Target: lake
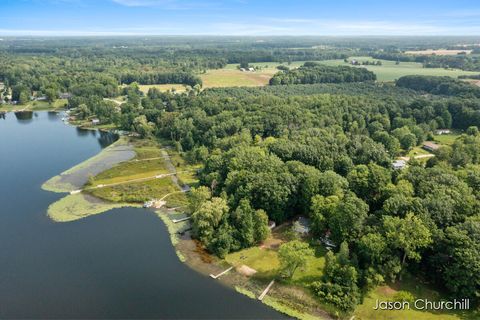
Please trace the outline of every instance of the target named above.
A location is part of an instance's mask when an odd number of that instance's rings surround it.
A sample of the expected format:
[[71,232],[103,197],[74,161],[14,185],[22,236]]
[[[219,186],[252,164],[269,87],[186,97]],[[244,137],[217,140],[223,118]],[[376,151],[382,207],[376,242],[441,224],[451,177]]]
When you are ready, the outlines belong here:
[[47,217],[46,212],[49,205],[65,195],[41,190],[41,185],[50,178],[94,155],[114,141],[113,135],[79,129],[63,124],[60,114],[45,112],[10,114],[0,118],[0,307],[0,318],[180,318],[211,319],[242,318],[261,319],[284,318],[281,314],[255,300],[250,299],[189,268],[178,260],[164,224],[154,213],[143,209],[128,208],[112,210],[106,213],[69,223],[55,223]]

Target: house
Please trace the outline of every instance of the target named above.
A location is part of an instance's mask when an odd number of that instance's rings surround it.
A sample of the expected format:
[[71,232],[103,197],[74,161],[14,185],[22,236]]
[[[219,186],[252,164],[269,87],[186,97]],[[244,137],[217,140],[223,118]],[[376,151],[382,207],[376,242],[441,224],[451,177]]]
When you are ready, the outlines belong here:
[[304,217],[299,217],[297,221],[294,222],[293,227],[294,231],[301,235],[307,235],[310,231],[310,221],[308,218]]
[[98,125],[100,122],[100,120],[96,118],[91,120],[92,125]]
[[427,141],[423,144],[422,148],[428,151],[432,152],[437,150],[441,147],[439,145],[431,141]]
[[400,170],[405,168],[407,163],[406,162],[406,161],[401,159],[397,159],[392,162],[392,168],[395,170]]
[[240,68],[240,71],[245,72],[247,70],[244,68]]
[[248,71],[253,72],[256,70],[252,67],[250,67],[249,66]]
[[60,99],[67,99],[71,98],[72,95],[69,93],[61,93],[59,96]]
[[447,129],[439,129],[435,131],[435,134],[440,135],[446,134],[450,134],[451,132],[451,130]]

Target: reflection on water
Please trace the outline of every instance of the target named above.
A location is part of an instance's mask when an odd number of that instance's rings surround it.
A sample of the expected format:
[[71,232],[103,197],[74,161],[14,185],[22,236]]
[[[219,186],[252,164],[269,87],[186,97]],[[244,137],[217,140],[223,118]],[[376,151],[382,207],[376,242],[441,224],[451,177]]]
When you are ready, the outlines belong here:
[[33,117],[33,112],[31,111],[20,111],[18,112],[14,112],[15,116],[20,123],[29,123],[32,121]]
[[1,119],[5,120],[6,116],[5,112],[0,112],[0,119]]
[[69,318],[120,319],[266,319],[283,318],[278,313],[255,301],[222,286],[216,281],[195,272],[180,262],[171,244],[167,230],[158,217],[150,211],[136,208],[115,209],[108,213],[69,223],[54,223],[47,218],[46,211],[50,204],[66,195],[40,190],[41,184],[49,178],[98,153],[102,145],[114,140],[116,136],[101,132],[79,136],[75,128],[62,124],[61,117],[56,121],[40,111],[29,125],[19,125],[18,116],[8,115],[0,127],[1,147],[0,160],[3,170],[0,176],[0,319],[22,318],[61,319]]
[[101,147],[104,148],[116,141],[120,137],[116,134],[114,134],[109,132],[99,131],[99,136],[98,141]]
[[48,113],[47,111],[47,116],[48,120],[53,121],[57,121],[60,116],[60,113],[55,111],[49,111]]

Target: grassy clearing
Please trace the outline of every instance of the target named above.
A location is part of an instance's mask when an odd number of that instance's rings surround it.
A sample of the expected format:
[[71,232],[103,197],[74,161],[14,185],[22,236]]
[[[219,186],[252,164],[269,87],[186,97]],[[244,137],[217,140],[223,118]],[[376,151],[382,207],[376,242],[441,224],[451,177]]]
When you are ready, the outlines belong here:
[[415,310],[412,303],[410,310],[373,310],[376,304],[376,300],[393,300],[395,295],[398,291],[405,291],[409,292],[417,299],[428,299],[432,301],[437,301],[442,299],[441,295],[416,279],[411,277],[406,277],[403,281],[391,286],[381,286],[376,288],[366,296],[363,303],[357,307],[354,313],[356,319],[371,319],[400,320],[407,319],[430,320],[438,320],[477,319],[478,314],[471,312],[465,313],[443,312],[439,312]]
[[13,111],[11,112],[20,111],[36,111],[51,110],[62,109],[67,105],[68,101],[67,99],[58,99],[51,103],[44,101],[32,101],[26,104],[22,105],[11,105],[7,104],[3,105],[0,105],[0,111]]
[[461,134],[444,134],[442,135],[434,135],[434,140],[440,144],[443,145],[452,145],[458,137],[460,137]]
[[56,222],[66,222],[73,221],[93,215],[102,213],[112,209],[131,205],[123,203],[111,203],[102,201],[85,194],[76,194],[74,195],[69,195],[50,205],[48,209],[47,214],[50,218]]
[[172,149],[167,149],[167,152],[170,158],[173,165],[178,173],[177,172],[177,176],[181,185],[184,184],[195,187],[198,183],[198,179],[195,173],[201,168],[201,164],[191,164],[187,163],[183,157],[179,153]]
[[297,269],[293,275],[290,281],[297,284],[302,285],[307,285],[313,281],[319,280],[323,275],[325,264],[325,260],[326,250],[322,247],[319,246],[315,248],[315,256],[308,258],[306,266],[302,268]]
[[170,178],[165,178],[156,179],[133,183],[127,183],[119,185],[95,189],[89,189],[88,192],[96,197],[113,202],[141,203],[153,199],[159,199],[169,193],[180,191]]
[[409,151],[406,156],[411,158],[413,157],[426,155],[430,155],[431,153],[425,150],[421,147],[420,146],[416,146]]
[[267,70],[265,71],[245,72],[232,68],[226,68],[224,69],[216,69],[207,71],[205,74],[201,74],[200,76],[203,82],[203,88],[220,87],[257,86],[262,86],[267,85],[270,79],[273,75],[273,73]]
[[164,199],[167,203],[167,207],[174,208],[181,207],[182,209],[186,209],[187,204],[188,206],[188,201],[187,197],[185,193],[177,192],[179,193],[174,193],[170,195]]
[[185,85],[179,84],[154,84],[152,85],[139,85],[140,90],[144,93],[147,94],[150,88],[155,88],[161,91],[162,92],[170,91],[179,92],[184,92],[188,89]]
[[236,252],[230,254],[226,256],[225,260],[230,264],[236,267],[238,266],[245,265],[256,270],[258,272],[257,276],[264,277],[275,277],[278,273],[280,265],[277,252],[273,250],[269,249],[264,249],[257,247],[252,247]]
[[163,159],[156,159],[152,160],[147,160],[137,161],[133,160],[121,163],[112,168],[105,171],[99,174],[90,180],[90,186],[97,186],[101,184],[107,184],[120,183],[131,180],[153,177],[157,175],[168,173]]
[[[478,72],[465,71],[457,69],[429,68],[423,68],[422,64],[414,62],[401,62],[397,65],[395,61],[381,60],[382,64],[381,66],[374,66],[370,65],[366,66],[358,66],[360,67],[364,67],[373,72],[377,75],[377,81],[393,81],[403,76],[410,75],[448,76],[456,78],[460,75],[467,75],[478,74]],[[334,66],[342,65],[351,66],[350,64],[341,59],[320,61],[323,64]],[[370,57],[352,57],[348,59],[350,60],[354,59],[361,62],[364,61],[377,61],[380,59],[374,59]]]

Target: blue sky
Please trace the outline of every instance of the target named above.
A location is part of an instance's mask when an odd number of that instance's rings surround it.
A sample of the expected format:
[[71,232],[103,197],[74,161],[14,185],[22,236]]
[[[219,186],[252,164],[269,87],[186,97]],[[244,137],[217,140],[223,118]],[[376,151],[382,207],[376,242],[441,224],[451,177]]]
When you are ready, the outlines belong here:
[[342,0],[225,0],[85,0],[0,0],[0,35],[6,36],[27,35],[46,35],[50,36],[79,35],[273,35],[480,35],[480,0],[426,0],[381,1],[367,0],[360,1]]

